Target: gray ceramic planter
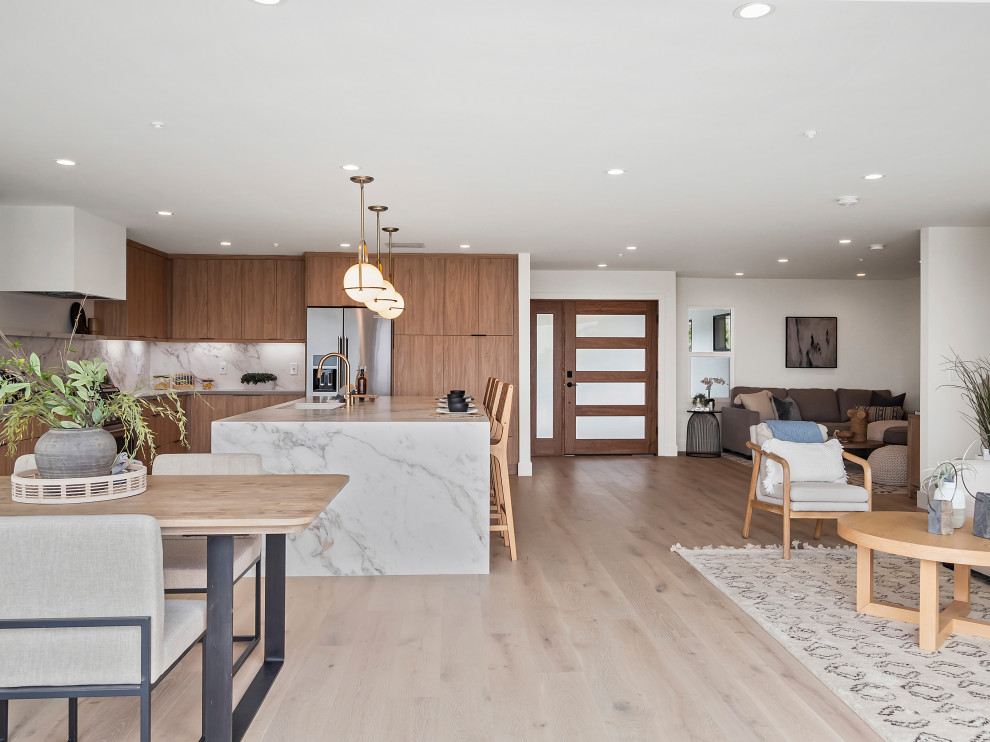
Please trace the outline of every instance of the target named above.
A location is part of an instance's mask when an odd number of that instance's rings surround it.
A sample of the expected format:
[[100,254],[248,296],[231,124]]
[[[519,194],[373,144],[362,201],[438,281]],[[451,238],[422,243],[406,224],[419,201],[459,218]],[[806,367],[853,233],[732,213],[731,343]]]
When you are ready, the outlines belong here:
[[110,474],[112,465],[117,453],[116,441],[110,433],[100,427],[75,429],[52,428],[38,439],[34,453],[37,467],[41,478],[54,479],[106,476]]

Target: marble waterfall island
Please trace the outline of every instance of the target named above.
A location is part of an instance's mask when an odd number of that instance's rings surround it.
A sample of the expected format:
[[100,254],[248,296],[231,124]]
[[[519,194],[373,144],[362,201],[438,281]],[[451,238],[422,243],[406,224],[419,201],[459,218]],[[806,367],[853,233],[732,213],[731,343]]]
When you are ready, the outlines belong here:
[[445,574],[487,574],[489,570],[489,419],[482,413],[469,416],[435,416],[436,400],[426,397],[380,397],[375,401],[331,409],[299,409],[294,401],[212,422],[212,452],[261,454],[265,473],[273,474],[345,474],[351,478],[347,488],[304,533],[289,537],[287,545],[287,574],[295,576]]

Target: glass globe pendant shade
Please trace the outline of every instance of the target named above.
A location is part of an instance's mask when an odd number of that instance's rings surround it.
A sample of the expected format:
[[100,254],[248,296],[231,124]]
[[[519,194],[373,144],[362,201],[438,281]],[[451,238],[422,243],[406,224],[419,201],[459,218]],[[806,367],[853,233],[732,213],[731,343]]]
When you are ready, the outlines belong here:
[[352,300],[363,303],[370,301],[380,294],[384,288],[384,279],[380,271],[373,265],[362,260],[363,254],[359,247],[359,260],[346,271],[343,281],[343,287],[345,292]]
[[396,301],[386,308],[380,311],[379,314],[383,319],[394,319],[400,316],[404,309],[404,300],[401,294],[393,289],[394,295],[396,297]]
[[388,280],[383,280],[384,289],[374,298],[366,302],[367,308],[371,310],[379,313],[391,306],[397,301],[397,293],[394,287]]

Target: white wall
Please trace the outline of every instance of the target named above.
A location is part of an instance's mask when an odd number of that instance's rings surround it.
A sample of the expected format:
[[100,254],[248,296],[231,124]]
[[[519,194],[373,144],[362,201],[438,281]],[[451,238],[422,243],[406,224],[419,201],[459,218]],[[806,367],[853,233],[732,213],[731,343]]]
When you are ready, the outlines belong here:
[[530,253],[519,253],[518,258],[518,350],[519,370],[518,374],[519,424],[519,436],[518,447],[519,453],[518,476],[532,476],[531,439],[529,432],[531,428],[530,381],[530,296],[531,286]]
[[990,356],[990,329],[987,278],[990,274],[990,228],[938,228],[922,229],[921,238],[922,269],[921,282],[921,403],[922,410],[920,463],[922,468],[928,468],[938,461],[960,456],[978,436],[961,417],[964,407],[958,390],[940,387],[955,380],[942,366],[945,357],[954,352],[968,360]]
[[[531,288],[530,297],[534,299],[657,300],[659,313],[658,352],[659,391],[658,410],[658,455],[677,455],[676,430],[677,421],[675,380],[677,347],[676,322],[677,281],[675,272],[661,271],[532,271],[530,275]],[[529,320],[520,329],[525,328],[525,338],[529,338]],[[520,437],[531,434],[520,427]],[[520,403],[529,404],[529,396]]]
[[[0,292],[0,329],[6,333],[14,331],[35,331],[65,333],[70,332],[72,328],[69,318],[69,310],[73,301],[13,292]],[[87,314],[89,314],[91,303],[87,303]]]
[[[920,284],[918,279],[891,281],[854,280],[714,279],[678,278],[677,283],[677,336],[679,340],[677,366],[677,408],[681,411],[677,427],[678,446],[683,449],[691,383],[686,336],[689,307],[723,307],[732,308],[733,372],[732,385],[839,388],[888,388],[895,394],[907,392],[906,407],[911,412],[920,407]],[[837,316],[838,365],[836,369],[785,369],[785,318],[789,316]]]

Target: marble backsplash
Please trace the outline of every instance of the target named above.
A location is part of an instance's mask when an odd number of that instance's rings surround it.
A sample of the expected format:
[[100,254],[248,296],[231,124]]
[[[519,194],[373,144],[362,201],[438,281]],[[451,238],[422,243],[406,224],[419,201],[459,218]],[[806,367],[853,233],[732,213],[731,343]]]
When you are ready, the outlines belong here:
[[[158,374],[191,373],[198,378],[214,378],[214,389],[241,390],[247,388],[240,381],[241,374],[248,372],[271,372],[277,376],[276,390],[295,391],[305,389],[305,345],[301,343],[208,343],[114,340],[76,336],[72,344],[75,353],[69,353],[67,357],[100,358],[108,363],[110,377],[117,386],[125,390],[149,388],[151,377]],[[67,340],[63,338],[40,336],[11,336],[10,340],[19,342],[26,353],[36,352],[45,367],[61,366]],[[291,363],[298,363],[299,374],[294,376],[289,373]],[[219,374],[221,362],[227,363],[227,374]]]

